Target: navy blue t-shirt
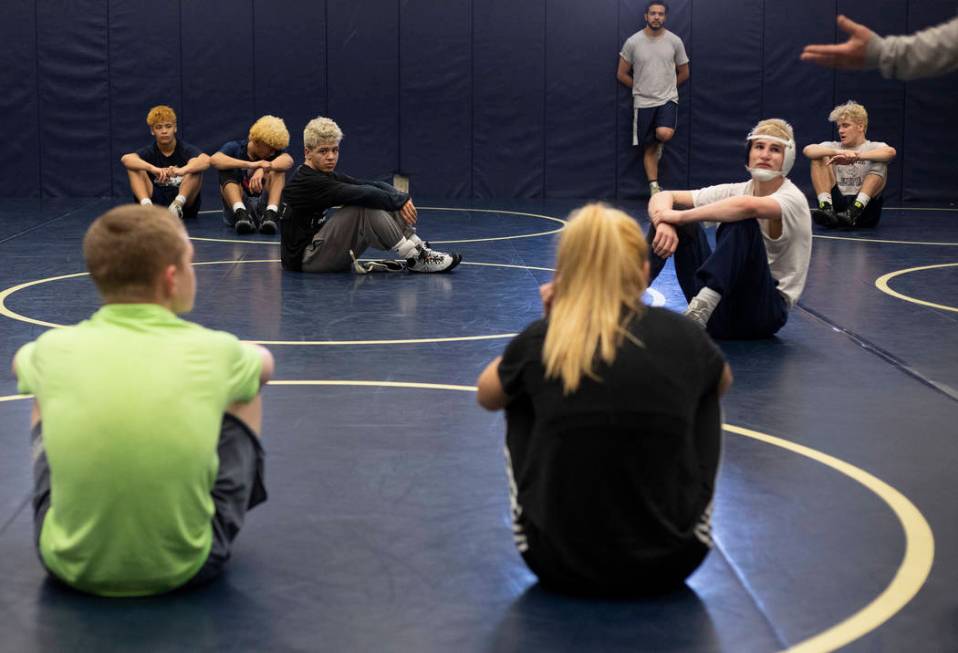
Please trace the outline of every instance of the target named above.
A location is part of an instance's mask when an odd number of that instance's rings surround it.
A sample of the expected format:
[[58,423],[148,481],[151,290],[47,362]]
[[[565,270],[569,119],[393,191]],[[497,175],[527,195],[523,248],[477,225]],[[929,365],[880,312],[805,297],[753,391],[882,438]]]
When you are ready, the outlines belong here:
[[[163,154],[155,140],[151,144],[140,149],[136,153],[141,159],[159,168],[178,167],[185,166],[189,160],[201,155],[201,151],[196,147],[177,138],[173,152],[168,156]],[[153,181],[154,185],[178,186],[181,178],[172,178],[161,185],[154,177]]]
[[[248,139],[227,141],[218,151],[230,157],[244,161],[256,161],[261,160],[272,161],[285,152],[285,150],[278,150],[271,156],[264,159],[251,159],[248,153]],[[241,184],[246,195],[256,195],[249,192],[249,178],[255,173],[256,169],[238,169],[221,170],[219,174],[221,185],[228,181],[234,181]]]

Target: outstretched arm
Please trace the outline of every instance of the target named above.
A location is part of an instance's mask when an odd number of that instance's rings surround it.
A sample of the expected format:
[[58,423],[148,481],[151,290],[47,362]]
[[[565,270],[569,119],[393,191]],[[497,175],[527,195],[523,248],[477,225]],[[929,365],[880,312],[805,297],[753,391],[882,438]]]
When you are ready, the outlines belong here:
[[801,60],[827,67],[843,69],[862,69],[865,62],[866,47],[871,38],[878,38],[868,27],[854,22],[843,15],[839,15],[836,20],[839,28],[850,35],[848,40],[840,44],[817,44],[807,45],[800,56]]

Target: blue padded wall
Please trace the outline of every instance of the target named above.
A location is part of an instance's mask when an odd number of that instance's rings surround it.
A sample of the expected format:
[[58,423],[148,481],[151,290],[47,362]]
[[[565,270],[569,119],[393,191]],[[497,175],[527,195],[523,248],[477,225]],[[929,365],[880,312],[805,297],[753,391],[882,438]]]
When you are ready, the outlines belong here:
[[0,22],[0,41],[5,45],[0,51],[0,70],[3,76],[3,91],[0,95],[0,110],[6,143],[5,162],[0,168],[0,194],[10,196],[33,197],[39,196],[41,190],[40,145],[38,110],[36,15],[35,3],[28,0],[6,0],[4,10],[4,20]]
[[[127,178],[118,158],[151,140],[143,118],[150,106],[166,102],[178,111],[180,136],[212,154],[227,140],[245,137],[252,121],[266,112],[284,117],[291,132],[291,155],[302,161],[302,125],[317,114],[333,116],[345,131],[340,170],[360,177],[388,179],[397,171],[409,175],[415,195],[438,197],[515,197],[638,198],[648,194],[640,148],[631,147],[631,97],[614,76],[624,39],[644,26],[645,0],[450,0],[438,4],[429,0],[164,0],[72,0],[67,4],[8,0],[0,32],[7,47],[0,56],[4,78],[0,117],[8,135],[11,165],[0,167],[0,196],[128,196]],[[680,88],[678,131],[666,148],[658,177],[666,188],[694,187],[744,178],[744,134],[761,117],[782,116],[794,124],[799,146],[835,138],[828,111],[848,98],[863,102],[870,112],[869,138],[890,143],[900,154],[890,168],[886,193],[889,204],[958,202],[958,168],[946,158],[958,145],[958,126],[951,118],[958,106],[958,74],[907,83],[882,79],[876,72],[833,72],[797,60],[805,43],[841,41],[833,17],[840,11],[882,33],[907,33],[953,17],[954,0],[672,0],[667,27],[682,38],[690,58],[691,80]],[[791,178],[811,195],[807,161],[800,157]],[[216,174],[207,174],[206,192],[215,196]]]
[[[39,153],[41,160],[41,187],[44,195],[91,197],[111,194],[113,169],[111,162],[112,120],[109,93],[111,78],[108,56],[108,4],[94,0],[74,0],[66,12],[59,4],[37,3],[37,61],[39,116]],[[18,129],[4,120],[5,129]]]

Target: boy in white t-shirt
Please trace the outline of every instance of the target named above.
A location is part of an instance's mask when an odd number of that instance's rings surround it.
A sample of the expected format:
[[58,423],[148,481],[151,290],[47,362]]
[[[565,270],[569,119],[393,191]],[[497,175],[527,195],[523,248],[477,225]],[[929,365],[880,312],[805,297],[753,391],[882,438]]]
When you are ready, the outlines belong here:
[[885,143],[868,141],[865,136],[868,124],[867,110],[861,105],[851,100],[834,108],[828,119],[836,124],[840,140],[809,145],[804,148],[803,154],[811,160],[811,179],[818,198],[818,208],[812,211],[812,218],[819,225],[828,228],[845,228],[874,227],[878,223],[884,199],[882,195],[887,179],[887,164],[895,158],[896,150]]
[[[650,198],[648,210],[652,225],[647,236],[653,253],[650,257],[652,280],[658,275],[669,256],[674,256],[676,276],[689,304],[686,315],[700,324],[715,338],[760,338],[772,336],[786,323],[789,309],[795,305],[804,287],[811,251],[811,221],[807,202],[799,189],[786,177],[794,162],[795,142],[791,126],[782,119],[767,119],[759,122],[747,137],[750,181],[718,185],[690,191],[663,191]],[[719,221],[714,252],[710,247],[701,222]]]

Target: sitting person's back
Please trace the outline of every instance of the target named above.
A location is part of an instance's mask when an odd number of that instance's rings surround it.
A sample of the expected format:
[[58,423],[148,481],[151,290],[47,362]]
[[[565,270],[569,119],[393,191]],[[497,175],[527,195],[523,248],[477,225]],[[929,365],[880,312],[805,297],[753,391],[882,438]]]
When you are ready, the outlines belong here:
[[[700,328],[685,318],[664,309],[644,307],[638,301],[647,277],[646,252],[640,229],[627,215],[592,205],[579,212],[562,236],[555,285],[544,288],[548,318],[533,323],[511,342],[501,360],[494,361],[480,378],[479,401],[488,408],[505,407],[515,538],[520,553],[544,585],[575,592],[626,594],[658,591],[680,584],[701,562],[710,547],[710,509],[720,449],[719,395],[729,373],[719,352]],[[587,260],[611,260],[611,267],[632,256],[618,282],[606,278],[611,269],[594,270]],[[594,250],[584,257],[577,256],[583,248]]]
[[[195,286],[191,246],[178,220],[156,208],[130,206],[117,208],[96,220],[83,243],[87,264],[106,303],[91,318],[75,326],[49,331],[19,351],[14,361],[21,391],[35,393],[39,410],[34,423],[35,481],[34,507],[38,549],[43,563],[56,577],[80,589],[112,597],[158,593],[213,576],[229,556],[229,545],[242,523],[245,510],[265,498],[261,477],[262,453],[256,434],[262,417],[257,393],[271,372],[272,360],[265,349],[241,343],[231,334],[209,330],[175,316],[192,308]],[[232,485],[233,491],[213,493]]]

